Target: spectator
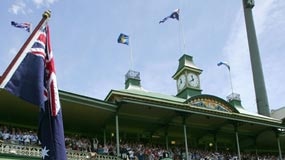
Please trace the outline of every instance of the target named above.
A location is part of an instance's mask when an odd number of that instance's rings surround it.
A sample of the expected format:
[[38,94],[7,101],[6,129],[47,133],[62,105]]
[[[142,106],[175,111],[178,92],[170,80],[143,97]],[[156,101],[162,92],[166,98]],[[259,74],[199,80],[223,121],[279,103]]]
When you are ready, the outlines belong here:
[[99,154],[103,154],[104,152],[104,150],[101,144],[99,144],[99,146],[97,150],[98,155]]
[[97,138],[93,138],[92,141],[93,139],[92,143],[93,147],[93,152],[96,152],[98,148],[98,144],[99,142]]
[[30,136],[28,132],[24,132],[24,133],[23,137],[24,145],[30,145]]
[[2,135],[4,143],[9,143],[10,135],[10,133],[7,127],[5,125],[4,128]]

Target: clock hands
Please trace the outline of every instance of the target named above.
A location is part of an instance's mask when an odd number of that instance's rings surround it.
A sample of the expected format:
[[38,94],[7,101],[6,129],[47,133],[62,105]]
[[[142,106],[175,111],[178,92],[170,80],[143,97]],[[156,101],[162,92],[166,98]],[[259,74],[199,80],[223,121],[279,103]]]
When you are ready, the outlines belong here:
[[185,75],[181,75],[178,79],[177,82],[177,86],[179,90],[183,89],[184,85],[185,87],[186,81],[186,76]]
[[191,75],[191,79],[190,82],[194,81],[194,79],[193,75]]

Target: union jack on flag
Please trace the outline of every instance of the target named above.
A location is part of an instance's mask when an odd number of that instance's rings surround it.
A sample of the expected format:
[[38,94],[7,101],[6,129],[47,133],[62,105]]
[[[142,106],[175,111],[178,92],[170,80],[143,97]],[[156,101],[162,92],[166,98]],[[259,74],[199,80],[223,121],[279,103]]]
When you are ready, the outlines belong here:
[[[58,113],[61,107],[60,104],[58,91],[56,78],[54,60],[53,54],[52,52],[50,43],[49,30],[48,25],[45,29],[47,30],[43,32],[42,33],[38,40],[39,40],[40,43],[45,42],[42,44],[46,44],[46,51],[41,53],[45,54],[45,60],[46,86],[45,94],[49,99],[49,101],[51,109],[51,114],[52,116],[56,116]],[[44,41],[46,40],[47,42]],[[36,54],[36,49],[35,52]]]
[[11,93],[27,101],[40,107],[39,130],[38,135],[42,145],[42,158],[45,160],[66,160],[66,152],[61,108],[58,91],[55,70],[54,58],[53,55],[50,42],[49,28],[47,24],[44,24],[35,34],[27,45],[20,54],[20,55],[16,62],[2,80],[0,87],[5,89]]

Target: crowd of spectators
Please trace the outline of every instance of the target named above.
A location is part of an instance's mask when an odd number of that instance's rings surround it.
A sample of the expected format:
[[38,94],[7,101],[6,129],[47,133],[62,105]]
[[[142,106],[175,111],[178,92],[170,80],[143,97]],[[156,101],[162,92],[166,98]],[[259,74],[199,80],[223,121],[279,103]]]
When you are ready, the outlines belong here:
[[[172,146],[167,150],[164,146],[147,143],[131,142],[120,142],[120,155],[122,159],[127,160],[153,160],[168,159],[179,160],[186,159],[186,156],[184,146]],[[112,142],[104,144],[96,138],[92,138],[84,137],[76,135],[71,136],[66,134],[65,141],[67,150],[73,150],[85,152],[91,152],[95,153],[102,155],[108,155],[113,156],[117,155],[116,145]],[[4,125],[0,125],[0,142],[5,143],[21,145],[32,145],[39,146],[40,144],[36,131],[23,128],[8,127]],[[234,160],[238,159],[236,153],[232,153],[228,151],[220,151],[218,152],[194,149],[189,147],[188,154],[188,158],[192,160]],[[278,160],[278,156],[269,154],[257,155],[258,154],[241,153],[242,160]]]
[[[136,143],[130,143],[122,142],[120,145],[120,154],[122,159],[127,160],[160,160],[164,159],[181,160],[186,160],[186,155],[185,151],[184,146],[172,146],[166,151],[165,146],[150,144],[145,144],[134,142]],[[235,152],[225,151],[211,151],[203,150],[199,149],[189,148],[188,153],[188,159],[191,160],[236,160],[239,158]],[[259,154],[241,153],[241,160],[279,160],[278,154],[274,155],[270,154]],[[116,155],[116,151],[115,144],[110,144],[103,147],[99,145],[96,151],[99,154]]]
[[16,128],[12,127],[10,128],[4,125],[2,126],[1,124],[0,129],[0,141],[4,142],[5,143],[15,144],[26,145],[38,145],[39,141],[38,142],[38,137],[36,132],[32,130]]
[[[21,128],[9,127],[5,125],[0,125],[0,142],[8,144],[23,145],[40,146],[41,144],[39,138],[38,140],[37,131],[35,130],[28,129],[24,128]],[[69,149],[73,150],[90,152],[91,150],[91,141],[87,138],[81,137],[76,135],[72,136],[70,136],[66,135],[65,138],[66,148]]]

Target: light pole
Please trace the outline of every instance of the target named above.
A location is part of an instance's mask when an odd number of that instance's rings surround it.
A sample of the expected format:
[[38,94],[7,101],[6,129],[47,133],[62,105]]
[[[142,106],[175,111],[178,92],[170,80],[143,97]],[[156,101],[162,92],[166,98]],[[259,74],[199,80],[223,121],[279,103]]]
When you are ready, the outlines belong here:
[[257,40],[254,24],[252,12],[252,8],[254,7],[254,0],[242,0],[243,4],[245,20],[247,35],[250,54],[251,63],[255,90],[257,106],[258,113],[265,116],[270,116],[269,106],[268,102],[266,89],[263,75],[262,66],[260,58]]

